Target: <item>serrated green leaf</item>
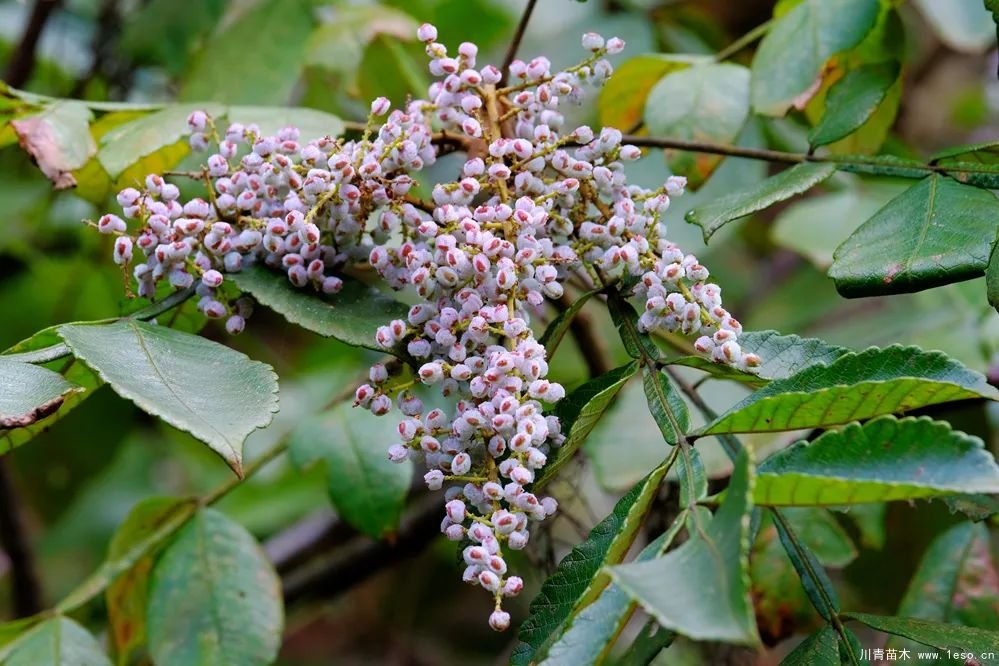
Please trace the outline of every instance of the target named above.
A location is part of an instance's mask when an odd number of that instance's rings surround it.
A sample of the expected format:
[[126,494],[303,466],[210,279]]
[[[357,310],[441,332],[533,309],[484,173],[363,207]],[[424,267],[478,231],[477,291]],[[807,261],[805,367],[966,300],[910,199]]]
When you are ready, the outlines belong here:
[[134,402],[137,406],[204,441],[221,456],[239,476],[242,472],[242,444],[248,434],[269,424],[277,407],[277,378],[270,366],[250,359],[243,354],[199,336],[135,320],[123,320],[113,324],[97,326],[71,325],[60,327],[59,332],[76,356],[93,368],[119,395]]
[[770,380],[785,379],[813,365],[830,363],[852,350],[847,348],[829,344],[815,338],[802,338],[796,335],[782,335],[776,331],[747,331],[738,338],[742,352],[757,354],[763,361],[754,373],[741,372],[725,364],[716,363],[702,356],[686,356],[671,360],[669,364],[686,366],[701,370],[721,379],[730,379],[757,386],[765,385]]
[[899,76],[900,66],[896,60],[878,63],[863,64],[849,71],[830,88],[825,101],[825,108],[821,119],[809,133],[808,138],[811,146],[821,146],[835,142],[847,136],[865,124],[876,111]]
[[[194,501],[168,497],[152,497],[141,501],[132,510],[116,531],[109,546],[107,563],[116,563],[119,568],[128,564],[128,568],[110,582],[105,592],[108,615],[110,639],[119,663],[130,663],[134,654],[146,644],[146,609],[149,576],[153,566],[156,546],[165,542],[168,537],[194,514],[197,505]],[[136,554],[141,551],[145,553],[137,559]]]
[[999,392],[988,384],[985,377],[941,353],[896,345],[886,348],[872,347],[865,351],[845,354],[828,365],[813,365],[786,379],[774,381],[746,398],[703,429],[700,434],[751,432],[776,432],[801,428],[826,427],[958,400],[981,398],[997,399]]
[[0,661],[6,666],[107,666],[112,666],[110,661],[95,638],[85,629],[74,621],[66,617],[56,616],[37,625],[20,635],[12,642],[0,649]]
[[240,289],[249,293],[259,302],[285,317],[290,322],[321,335],[335,338],[350,345],[385,351],[375,343],[375,333],[378,327],[388,324],[393,319],[405,319],[409,308],[376,290],[352,279],[344,279],[344,287],[340,293],[328,297],[293,287],[285,276],[257,264],[229,276]]
[[999,200],[989,191],[959,183],[950,178],[935,174],[922,180],[888,203],[854,232],[834,253],[834,262],[829,272],[841,294],[850,297],[910,292],[981,276],[985,270],[996,234],[995,220],[999,217]]
[[549,359],[551,358],[570,326],[574,318],[591,297],[597,294],[600,290],[591,290],[580,295],[571,305],[561,312],[551,321],[538,341],[547,350]]
[[687,452],[687,455],[682,455],[679,459],[677,476],[679,480],[680,489],[679,506],[692,506],[707,497],[708,491],[708,483],[707,472],[699,451],[691,447]]
[[629,130],[641,122],[647,99],[652,89],[666,74],[711,60],[706,56],[667,54],[652,53],[639,55],[625,61],[616,67],[613,74],[600,91],[597,104],[601,125],[619,128],[623,131]]
[[682,437],[687,434],[689,427],[689,416],[686,404],[676,388],[665,373],[657,368],[646,365],[643,368],[643,385],[650,411],[660,430],[666,442],[671,445],[677,444]]
[[950,528],[935,538],[924,554],[897,611],[897,615],[931,621],[953,623],[982,628],[999,627],[999,575],[991,551],[990,534],[982,523],[963,522]]
[[758,504],[776,506],[845,505],[978,492],[999,492],[999,467],[979,439],[951,429],[947,423],[933,421],[927,417],[897,419],[889,415],[861,424],[851,424],[839,431],[829,431],[810,443],[800,442],[772,456],[760,466],[754,499]]
[[[571,623],[549,650],[541,666],[586,666],[600,664],[614,644],[614,640],[633,613],[636,603],[617,585],[611,582],[596,600],[570,619]],[[635,559],[636,563],[646,561],[660,556],[669,549],[685,522],[686,514],[685,509],[677,517],[668,530],[643,549]]]
[[217,104],[203,103],[170,106],[114,128],[104,134],[101,138],[97,158],[111,179],[116,181],[132,165],[140,160],[178,142],[189,134],[189,130],[186,119],[193,110],[202,110],[214,117],[224,114],[225,108]]
[[999,666],[999,632],[969,627],[925,621],[911,618],[882,616],[855,612],[844,614],[845,618],[856,620],[878,631],[908,638],[920,643],[952,652],[964,653],[978,660],[981,666]]
[[4,389],[0,396],[0,429],[10,429],[28,426],[53,413],[62,405],[66,394],[84,390],[66,380],[63,376],[55,372],[39,366],[7,360],[0,357],[0,384]]
[[542,485],[551,479],[557,472],[575,453],[611,405],[623,386],[638,371],[638,364],[633,361],[590,380],[577,388],[557,404],[555,414],[560,420],[562,431],[566,438],[564,443],[553,454],[537,479],[536,484]]
[[608,579],[601,571],[605,566],[615,564],[623,559],[631,545],[669,468],[668,460],[655,469],[617,502],[613,511],[591,531],[586,540],[575,547],[559,564],[555,572],[546,580],[537,596],[530,604],[530,614],[521,626],[518,636],[520,640],[511,657],[513,666],[525,666],[543,657],[550,642],[556,638],[565,622],[593,600],[606,586]]
[[[307,40],[315,24],[310,4],[304,0],[261,0],[229,22],[223,20],[221,30],[209,38],[205,48],[198,53],[192,66],[182,83],[178,98],[185,101],[210,100],[236,104],[268,104],[281,105],[287,103],[300,75]],[[260,34],[266,34],[268,39],[260,39]]]
[[827,163],[816,163],[806,162],[794,166],[747,189],[728,194],[715,200],[696,207],[687,212],[685,217],[686,221],[701,227],[706,243],[718,229],[730,222],[765,209],[775,204],[802,193],[829,178],[836,170],[835,164]]
[[699,519],[690,537],[681,547],[656,560],[615,566],[609,569],[612,578],[663,626],[696,640],[711,640],[756,645],[759,641],[749,593],[748,566],[748,537],[753,479],[752,465],[748,452],[743,451],[738,458],[725,499],[715,516],[706,526]]
[[245,125],[256,124],[263,135],[275,135],[280,130],[286,127],[296,127],[300,132],[299,142],[303,144],[309,141],[328,136],[337,137],[344,133],[344,123],[338,116],[322,111],[306,108],[255,106],[229,106],[226,111],[226,117],[229,122],[238,122]]
[[[649,92],[644,111],[644,123],[650,135],[665,138],[728,144],[734,143],[748,117],[750,73],[744,66],[727,63],[710,63],[683,69],[675,69],[661,78]],[[722,156],[667,150],[666,155],[671,171],[686,176],[691,187],[695,189],[704,183],[721,161]]]
[[982,53],[996,42],[996,27],[983,0],[915,0],[916,4],[937,36],[948,46],[958,51],[969,53]]
[[879,0],[804,0],[777,19],[758,47],[752,65],[753,74],[751,95],[753,108],[759,113],[772,116],[783,116],[793,104],[802,109],[807,100],[809,93],[827,62],[835,54],[858,45],[874,26],[880,11]]
[[809,636],[781,661],[781,666],[813,666],[817,664],[835,665],[839,663],[839,637],[835,629],[827,623],[818,631]]
[[389,460],[386,454],[388,446],[399,439],[395,421],[354,409],[348,403],[342,403],[326,413],[303,422],[292,434],[290,444],[293,458],[301,467],[318,458],[325,461],[329,495],[338,512],[345,520],[373,538],[380,538],[398,527],[412,475],[412,463],[397,464]]
[[146,611],[149,649],[153,661],[159,666],[253,666],[273,663],[281,643],[283,616],[280,580],[264,553],[249,532],[217,510],[201,508],[161,555],[151,573]]

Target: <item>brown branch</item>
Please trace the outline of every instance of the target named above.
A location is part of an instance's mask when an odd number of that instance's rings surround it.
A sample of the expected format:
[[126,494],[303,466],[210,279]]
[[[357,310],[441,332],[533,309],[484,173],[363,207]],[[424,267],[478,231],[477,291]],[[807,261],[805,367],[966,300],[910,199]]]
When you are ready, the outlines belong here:
[[506,84],[509,72],[509,67],[515,58],[529,21],[536,4],[536,0],[529,0],[504,57],[503,62],[500,69],[501,73],[501,79],[497,85],[497,88],[503,88]]
[[62,0],[36,0],[18,44],[14,48],[13,53],[5,71],[4,78],[7,84],[16,88],[22,87],[30,78],[35,66],[37,54],[37,45],[45,26],[53,11],[61,4]]
[[0,458],[0,545],[6,553],[10,563],[12,595],[12,604],[15,617],[26,617],[40,612],[43,608],[41,586],[37,569],[26,528],[20,502],[15,490],[6,458]]

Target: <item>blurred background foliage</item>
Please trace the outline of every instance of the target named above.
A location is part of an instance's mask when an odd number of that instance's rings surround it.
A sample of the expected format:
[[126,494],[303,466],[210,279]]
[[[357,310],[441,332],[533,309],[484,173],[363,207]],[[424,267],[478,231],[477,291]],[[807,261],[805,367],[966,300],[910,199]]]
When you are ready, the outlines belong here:
[[[414,28],[425,20],[437,24],[444,44],[474,41],[498,63],[524,2],[497,0],[390,0],[382,3],[315,0],[71,0],[37,3],[50,12],[31,64],[21,47],[36,4],[15,0],[0,3],[0,69],[12,86],[44,95],[155,104],[177,100],[246,105],[303,106],[362,121],[370,98],[384,94],[397,103],[425,89],[429,79]],[[700,230],[682,219],[696,205],[764,179],[771,171],[766,163],[727,157],[699,190],[673,202],[671,238],[709,264],[746,329],[775,329],[858,348],[900,342],[940,350],[999,380],[999,323],[980,279],[889,299],[843,299],[825,274],[840,241],[909,183],[839,172],[810,194],[723,229],[705,246]],[[301,471],[282,460],[234,491],[218,506],[259,537],[284,578],[289,612],[282,664],[471,664],[500,662],[515,636],[493,634],[482,620],[485,600],[456,577],[453,547],[432,533],[336,580],[323,579],[322,568],[336,554],[367,540],[336,524],[320,469]],[[231,474],[205,447],[104,389],[44,434],[4,457],[29,520],[49,603],[61,597],[103,560],[112,532],[137,501],[151,495],[204,493]],[[86,230],[79,220],[98,216],[111,187],[55,191],[22,151],[9,147],[0,153],[0,350],[54,323],[114,316],[127,307],[121,274],[110,261],[110,239]],[[926,157],[942,147],[994,138],[999,130],[999,87],[994,23],[977,0],[915,0],[897,3],[905,34],[903,75],[869,131],[851,138],[850,152]],[[543,53],[563,67],[579,58],[579,34],[590,30],[626,39],[626,59],[649,53],[714,54],[794,2],[702,0],[540,0],[519,53]],[[833,513],[803,509],[786,513],[801,526],[852,607],[893,614],[929,542],[959,519],[941,502],[916,502]],[[637,382],[630,383],[586,444],[584,458],[553,488],[565,510],[533,551],[535,588],[554,564],[612,505],[615,498],[663,458],[663,443]],[[262,309],[245,335],[231,339],[214,323],[203,332],[276,367],[281,378],[281,411],[275,425],[250,437],[248,457],[321,405],[372,359],[366,354],[289,326]],[[768,651],[753,659],[775,664],[798,637],[820,625],[768,524],[753,548],[754,598]],[[782,119],[753,117],[737,137],[738,145],[804,151],[826,94],[822,90],[805,109]],[[995,405],[930,410],[997,449]],[[570,388],[587,378],[585,354],[568,338],[553,362],[553,377]],[[590,102],[572,112],[572,120],[598,126],[605,118],[628,119],[629,97]],[[670,173],[661,151],[653,150],[632,168],[637,183],[656,186]],[[602,342],[619,364],[627,360],[605,312],[593,304],[584,311],[603,332]],[[743,388],[707,380],[701,390],[710,405],[723,409],[741,397]],[[701,648],[679,640],[660,663],[709,663]],[[0,618],[9,618],[7,563],[0,554]],[[727,476],[728,459],[707,447],[705,456],[711,476]],[[786,435],[747,438],[765,449],[792,441]],[[105,114],[107,130],[129,118],[129,111]],[[512,609],[518,622],[532,596],[530,588]],[[976,619],[999,621],[998,600]],[[744,49],[733,59],[748,65],[753,51]],[[0,134],[0,146],[16,142],[9,132]],[[446,159],[435,169],[455,169]]]

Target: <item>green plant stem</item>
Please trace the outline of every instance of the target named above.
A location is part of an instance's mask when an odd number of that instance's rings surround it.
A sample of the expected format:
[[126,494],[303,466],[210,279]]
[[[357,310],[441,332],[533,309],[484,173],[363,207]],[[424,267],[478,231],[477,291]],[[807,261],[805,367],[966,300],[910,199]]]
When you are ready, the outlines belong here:
[[[97,325],[114,323],[118,321],[133,320],[148,321],[182,304],[195,294],[195,288],[191,286],[183,290],[173,292],[164,299],[125,317],[117,318],[112,318],[90,322]],[[48,363],[71,355],[71,351],[66,343],[59,343],[46,347],[28,352],[1,355],[3,359],[34,364]]]
[[773,18],[754,28],[720,51],[714,57],[715,62],[721,62],[726,60],[765,35],[769,30],[773,23]]
[[831,622],[839,635],[842,643],[846,648],[851,663],[859,665],[859,658],[854,652],[853,647],[849,640],[844,623],[831,599],[825,594],[825,590],[811,566],[811,561],[802,547],[799,539],[781,512],[775,508],[770,508],[775,521],[779,522],[795,550],[802,565],[822,599],[824,607],[824,614],[829,617]]

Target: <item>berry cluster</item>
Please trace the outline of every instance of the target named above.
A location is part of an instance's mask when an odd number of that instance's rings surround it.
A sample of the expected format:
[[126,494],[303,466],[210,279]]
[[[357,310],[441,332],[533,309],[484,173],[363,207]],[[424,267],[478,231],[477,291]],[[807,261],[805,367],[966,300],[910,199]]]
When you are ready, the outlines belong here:
[[[505,555],[528,545],[529,525],[556,512],[556,500],[538,495],[532,483],[564,436],[548,408],[566,395],[562,386],[547,379],[546,352],[529,325],[548,298],[561,298],[567,279],[598,285],[627,284],[646,300],[641,328],[700,334],[694,347],[718,362],[751,371],[761,360],[739,349],[740,324],[722,308],[719,287],[707,281],[709,271],[666,239],[663,215],[686,181],[674,176],[655,191],[628,184],[623,165],[642,156],[616,129],[565,128],[560,104],[581,101],[585,88],[603,83],[613,71],[605,56],[621,51],[624,42],[589,33],[581,41],[590,54],[582,63],[556,73],[544,57],[510,63],[507,84],[496,66],[477,67],[477,46],[463,42],[453,58],[437,40],[437,29],[425,23],[419,30],[435,78],[427,97],[392,111],[384,97],[373,101],[366,131],[354,140],[323,138],[302,145],[293,127],[266,137],[254,126],[232,125],[220,136],[212,119],[198,111],[189,117],[192,147],[218,149],[206,161],[207,198],[179,203],[179,190],[156,175],[147,178],[144,191],[126,189],[117,198],[135,229],[114,214],[100,218],[98,229],[116,235],[114,261],[128,266],[136,244],[145,258],[133,270],[141,295],[152,296],[160,279],[182,289],[197,282],[201,310],[209,317],[227,316],[231,332],[242,330],[245,305],[229,306],[221,290],[223,276],[257,260],[284,272],[293,285],[335,295],[344,283],[336,274],[347,265],[367,263],[394,289],[411,288],[421,299],[406,316],[377,329],[376,343],[413,361],[417,380],[438,387],[450,407],[429,409],[410,390],[402,390],[383,364],[371,367],[370,382],[357,389],[355,403],[379,415],[400,409],[399,441],[388,450],[392,461],[417,460],[429,468],[424,480],[433,491],[447,486],[443,533],[464,544],[465,580],[492,593],[496,605],[488,623],[498,631],[510,625],[501,601],[520,592],[524,581],[509,574]],[[434,162],[442,144],[461,148],[468,156],[455,181],[434,185],[429,202],[412,195],[413,173]]]

